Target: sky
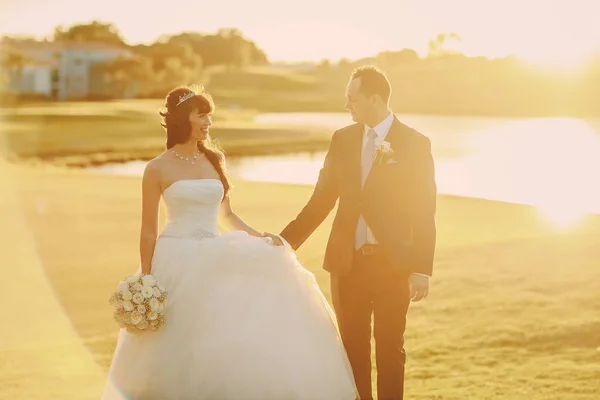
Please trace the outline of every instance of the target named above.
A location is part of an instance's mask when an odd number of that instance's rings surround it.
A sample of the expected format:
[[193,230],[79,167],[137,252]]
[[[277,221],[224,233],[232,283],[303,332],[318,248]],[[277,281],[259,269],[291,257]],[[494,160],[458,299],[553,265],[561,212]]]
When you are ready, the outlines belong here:
[[549,65],[566,67],[581,64],[594,49],[600,49],[600,26],[596,20],[600,12],[600,1],[589,0],[372,0],[353,3],[349,0],[303,0],[298,2],[282,0],[174,0],[154,3],[135,0],[105,0],[92,2],[83,0],[56,0],[45,2],[41,0],[0,0],[0,34],[25,34],[41,37],[50,35],[56,26],[100,20],[115,23],[129,44],[150,43],[161,35],[185,31],[216,32],[219,28],[236,27],[265,51],[272,61],[292,61],[348,58],[353,59],[374,55],[381,51],[413,48],[425,56],[428,41],[440,33],[456,32],[462,39],[456,48],[466,54],[499,57],[513,54],[525,59]]

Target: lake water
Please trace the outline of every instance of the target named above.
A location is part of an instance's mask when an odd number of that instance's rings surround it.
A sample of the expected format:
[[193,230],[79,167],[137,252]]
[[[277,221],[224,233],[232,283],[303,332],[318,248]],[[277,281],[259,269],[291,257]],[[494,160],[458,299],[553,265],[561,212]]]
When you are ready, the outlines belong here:
[[[428,116],[399,114],[399,119],[430,137],[436,169],[436,179],[440,193],[453,194],[527,204],[538,206],[554,222],[566,224],[587,213],[600,213],[600,118],[586,120],[574,118],[492,118],[461,116]],[[231,175],[247,180],[310,184],[315,184],[325,153],[301,153],[285,155],[240,158],[229,160]],[[350,117],[343,113],[277,113],[259,115],[256,121],[266,123],[288,123],[327,126],[333,130],[351,123]],[[131,163],[106,165],[92,169],[98,172],[141,176],[146,162]]]

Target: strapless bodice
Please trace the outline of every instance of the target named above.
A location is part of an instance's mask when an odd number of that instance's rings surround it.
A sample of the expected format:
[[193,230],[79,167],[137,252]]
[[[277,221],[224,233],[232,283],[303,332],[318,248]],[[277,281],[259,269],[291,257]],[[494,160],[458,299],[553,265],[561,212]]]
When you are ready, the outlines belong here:
[[192,239],[215,236],[219,235],[218,222],[219,209],[224,193],[224,189],[221,181],[217,179],[191,179],[176,181],[163,191],[162,197],[166,207],[167,223],[162,232],[160,237],[167,237],[188,238]]

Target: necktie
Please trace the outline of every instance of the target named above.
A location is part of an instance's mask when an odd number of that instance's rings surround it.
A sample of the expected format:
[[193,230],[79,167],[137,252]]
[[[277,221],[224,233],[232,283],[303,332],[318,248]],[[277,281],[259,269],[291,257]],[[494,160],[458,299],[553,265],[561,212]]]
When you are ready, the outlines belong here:
[[[373,164],[374,156],[374,141],[376,134],[374,130],[370,129],[367,135],[367,140],[362,153],[361,164],[361,183],[363,187]],[[360,215],[357,226],[356,233],[355,247],[358,249],[364,245],[367,241],[367,225],[362,215]]]
[[370,171],[373,164],[374,156],[374,141],[376,134],[374,130],[370,129],[367,135],[367,140],[362,153],[361,162],[361,172],[362,170],[361,178],[361,182],[363,186]]

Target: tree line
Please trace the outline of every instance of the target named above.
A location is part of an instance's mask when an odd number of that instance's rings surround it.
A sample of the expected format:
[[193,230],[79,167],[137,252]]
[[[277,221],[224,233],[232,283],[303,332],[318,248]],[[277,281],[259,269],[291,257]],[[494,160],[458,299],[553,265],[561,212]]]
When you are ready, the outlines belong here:
[[[392,83],[394,93],[392,106],[405,112],[459,114],[526,115],[600,115],[600,52],[576,73],[562,74],[538,68],[512,56],[493,59],[482,57],[468,57],[452,49],[452,42],[461,40],[457,33],[442,33],[431,39],[428,54],[423,58],[413,49],[390,50],[359,60],[342,59],[338,61],[323,60],[310,68],[290,68],[287,73],[270,73],[268,56],[258,45],[234,28],[225,28],[213,33],[185,32],[173,35],[163,35],[149,45],[128,45],[114,24],[95,21],[89,23],[55,28],[52,40],[64,42],[102,43],[127,49],[132,56],[119,58],[95,67],[110,80],[114,89],[114,97],[119,97],[133,81],[137,83],[139,97],[163,97],[171,87],[184,83],[204,82],[222,104],[254,108],[266,111],[339,111],[343,109],[343,90],[352,69],[366,63],[378,65],[386,71]],[[27,58],[12,47],[4,46],[3,64],[11,66],[23,64]],[[21,39],[4,37],[2,44],[16,43]]]

